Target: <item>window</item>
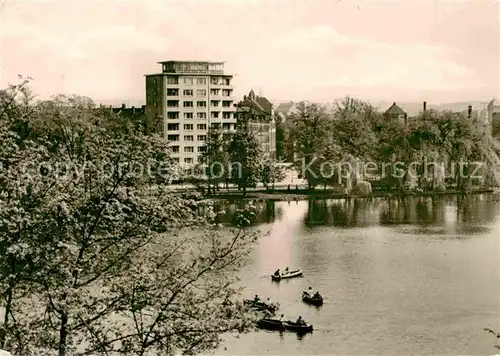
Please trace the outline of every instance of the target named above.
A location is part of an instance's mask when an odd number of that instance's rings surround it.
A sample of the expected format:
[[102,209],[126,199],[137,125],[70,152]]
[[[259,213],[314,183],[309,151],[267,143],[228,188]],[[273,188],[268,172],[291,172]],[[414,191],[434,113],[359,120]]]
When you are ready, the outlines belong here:
[[198,135],[197,137],[197,141],[206,141],[207,137],[206,135]]
[[168,124],[167,126],[167,130],[170,131],[175,131],[179,130],[179,124]]
[[180,149],[179,148],[181,147],[177,146],[172,146],[172,152],[175,153],[179,153]]
[[224,78],[223,81],[224,85],[230,85],[230,78]]
[[231,90],[225,89],[223,90],[222,91],[222,96],[230,96],[231,94]]
[[179,157],[175,157],[177,158],[172,158],[173,161],[177,163],[179,163],[179,159],[180,161]]
[[185,163],[189,164],[193,163],[193,158],[185,158],[184,161]]
[[213,107],[217,107],[219,106],[219,102],[221,101],[216,101],[212,100],[211,102],[211,106]]
[[193,107],[193,102],[191,101],[184,101],[183,104],[184,107]]
[[223,107],[231,107],[231,103],[233,102],[230,101],[223,101],[222,104]]
[[197,118],[200,119],[206,119],[207,117],[206,113],[204,112],[198,112],[197,114]]
[[187,153],[193,153],[194,151],[194,147],[192,146],[188,146],[184,147],[184,152]]
[[206,147],[204,146],[199,146],[197,149],[198,152],[204,152],[206,151]]
[[193,117],[193,113],[185,113],[183,114],[185,119],[192,119]]
[[205,124],[198,124],[197,127],[198,130],[205,130],[207,129],[207,125]]
[[184,141],[192,141],[194,140],[194,136],[192,135],[185,135],[184,137]]
[[179,84],[178,79],[178,77],[173,77],[169,76],[167,79],[167,83],[170,84]]
[[206,78],[197,78],[197,84],[200,85],[206,85]]
[[186,96],[193,96],[193,90],[191,89],[186,89],[183,91],[183,95]]
[[196,95],[199,96],[206,96],[207,93],[206,89],[197,89],[196,91]]
[[219,118],[219,112],[211,112],[211,118]]
[[178,96],[179,94],[179,90],[177,89],[167,89],[167,96]]
[[187,131],[192,130],[193,130],[193,124],[184,124],[184,130],[189,130]]
[[154,83],[156,86],[157,82],[157,79],[154,79],[153,81],[153,85]]
[[206,107],[206,102],[204,101],[197,101],[197,107]]
[[179,112],[167,112],[167,118],[170,119],[179,119]]
[[153,104],[156,108],[157,105],[157,102],[155,100]]
[[167,138],[168,141],[179,141],[179,135],[168,135]]
[[214,95],[218,96],[220,93],[220,89],[210,89],[210,94],[213,95]]
[[232,113],[230,112],[223,112],[223,118],[226,119],[231,119]]
[[211,82],[212,85],[218,85],[219,83],[219,78],[215,77],[212,77],[210,82]]
[[218,123],[212,123],[211,128],[216,130],[219,129],[220,129],[220,124]]
[[222,126],[224,130],[230,130],[231,128],[231,124],[227,123],[223,123],[223,124]]
[[177,100],[168,100],[167,103],[167,107],[178,107],[179,105],[179,101]]
[[193,83],[193,78],[191,77],[185,77],[184,80],[184,84],[192,85]]

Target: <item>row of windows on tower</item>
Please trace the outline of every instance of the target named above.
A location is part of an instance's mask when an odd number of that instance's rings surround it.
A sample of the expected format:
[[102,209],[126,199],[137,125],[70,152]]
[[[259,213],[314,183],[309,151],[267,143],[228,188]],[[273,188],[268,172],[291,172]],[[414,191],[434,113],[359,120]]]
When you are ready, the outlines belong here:
[[[192,89],[185,89],[181,92],[183,96],[194,96],[194,93],[196,93],[196,96],[206,96],[207,94],[207,90],[205,89],[196,89],[196,91]],[[231,96],[231,89],[223,89],[222,91],[219,89],[211,89],[210,91],[210,95],[215,96],[219,96],[222,92],[222,96],[226,97]],[[172,88],[168,88],[167,91],[167,96],[179,96],[180,91],[177,89]],[[157,96],[158,93],[156,89],[154,92],[154,96]]]
[[[183,77],[182,80],[183,84],[188,85],[192,85],[196,83],[196,85],[206,85],[207,83],[207,78],[199,77]],[[213,77],[211,78],[210,79],[210,84],[213,85],[230,85],[230,78],[225,78]],[[179,78],[174,76],[169,76],[167,79],[167,83],[170,84],[179,84]],[[156,84],[158,80],[154,79],[154,84]]]
[[[174,123],[172,123],[167,125],[167,130],[170,131],[178,131],[180,128],[180,124]],[[195,130],[194,129],[194,124],[184,124],[183,126],[184,130],[189,131]],[[205,124],[199,124],[197,125],[196,126],[197,130],[204,131],[208,130],[207,129],[207,125]],[[232,127],[231,123],[223,123],[222,125],[222,129],[226,130],[230,130],[234,125]],[[214,128],[220,128],[220,125],[218,125],[214,123],[212,126]],[[197,137],[206,137],[202,135],[201,135]]]
[[[168,135],[168,140],[171,141],[176,142],[174,141],[179,141],[179,135]],[[194,140],[194,136],[192,135],[185,135],[184,137],[184,141],[191,142],[195,141]],[[196,141],[203,142],[204,142],[207,140],[207,136],[205,135],[198,135]]]
[[[186,153],[194,153],[195,151],[193,146],[186,146],[183,151]],[[180,151],[180,147],[178,146],[172,146],[171,148],[173,153],[179,153]],[[204,146],[200,146],[198,147],[197,148],[197,152],[204,152],[206,151],[206,147]]]
[[[170,120],[178,120],[180,119],[179,112],[168,112],[166,117]],[[233,113],[231,112],[223,112],[222,114],[222,118],[225,119],[232,119],[233,117]],[[197,112],[196,115],[197,119],[207,119],[207,113],[203,112]],[[221,117],[220,112],[216,111],[210,113],[210,117],[213,119],[217,119]],[[185,119],[193,119],[194,117],[194,113],[183,113],[184,120]]]
[[[167,103],[167,107],[179,107],[179,101],[173,100],[168,100]],[[183,101],[183,107],[187,108],[192,107],[194,107],[194,102],[192,101]],[[203,107],[203,108],[207,107],[207,102],[205,101],[197,101],[196,103],[196,107]],[[229,108],[231,107],[231,101],[223,101],[222,103],[222,107]],[[212,107],[219,107],[219,105],[220,101],[211,101],[210,103]]]

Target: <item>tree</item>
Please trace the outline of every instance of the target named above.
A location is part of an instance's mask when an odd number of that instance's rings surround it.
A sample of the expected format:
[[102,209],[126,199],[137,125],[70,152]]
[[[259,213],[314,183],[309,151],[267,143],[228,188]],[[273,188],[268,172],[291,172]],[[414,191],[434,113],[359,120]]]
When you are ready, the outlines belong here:
[[[240,228],[228,234],[213,223],[213,216],[199,217],[189,202],[164,190],[171,164],[166,143],[159,137],[132,132],[116,116],[101,116],[90,101],[76,97],[59,97],[54,100],[36,105],[34,112],[27,122],[27,134],[21,142],[20,135],[11,124],[18,119],[2,115],[0,134],[7,144],[2,146],[2,157],[9,169],[1,172],[0,237],[0,280],[2,306],[8,310],[1,334],[3,347],[19,354],[38,355],[48,350],[56,350],[59,355],[112,354],[140,355],[200,352],[217,346],[220,334],[229,331],[244,331],[252,322],[238,302],[232,300],[238,290],[232,287],[237,272],[255,239],[255,235],[242,228],[249,223],[250,214],[240,221]],[[57,173],[41,175],[36,170],[23,174],[22,168],[33,158],[53,168],[65,166]],[[152,191],[148,188],[154,184],[156,189]]]
[[285,124],[282,119],[281,115],[276,115],[276,155],[277,159],[285,159],[286,157],[286,139]]
[[317,179],[319,172],[306,168],[312,166],[318,158],[319,154],[323,149],[328,136],[329,128],[329,122],[324,107],[314,103],[311,104],[302,102],[297,105],[297,110],[291,115],[290,119],[293,124],[291,131],[291,138],[294,143],[298,154],[302,161],[300,164],[295,163],[296,168],[303,171],[301,173],[308,182],[309,188],[313,188],[317,183]]
[[226,177],[228,169],[228,156],[226,148],[227,143],[225,141],[222,134],[218,129],[210,128],[208,132],[207,139],[205,142],[203,151],[200,157],[201,163],[205,165],[206,167],[205,171],[208,178],[208,191],[210,192],[211,187],[214,186],[214,194],[216,186],[218,188],[219,183]]
[[234,134],[228,148],[228,151],[231,163],[231,181],[239,187],[243,189],[243,195],[246,195],[247,189],[249,187],[255,187],[261,175],[260,171],[261,165],[261,155],[262,153],[257,139],[251,133],[241,130]]
[[275,183],[279,182],[286,178],[286,174],[284,168],[280,165],[274,160],[267,159],[262,163],[261,172],[261,181],[267,189],[270,183],[274,191]]
[[342,147],[343,152],[359,159],[365,160],[372,156],[376,141],[376,137],[372,130],[372,123],[377,117],[377,112],[371,105],[365,102],[347,97],[343,101],[337,102],[333,114],[335,119],[333,122],[333,132],[335,132],[333,138],[338,145]]

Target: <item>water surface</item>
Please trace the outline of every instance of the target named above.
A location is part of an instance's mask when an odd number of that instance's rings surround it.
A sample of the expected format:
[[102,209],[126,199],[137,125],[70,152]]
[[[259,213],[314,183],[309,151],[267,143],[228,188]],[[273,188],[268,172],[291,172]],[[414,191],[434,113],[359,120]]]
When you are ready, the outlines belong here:
[[[280,312],[293,319],[300,316],[314,325],[314,332],[301,338],[292,333],[257,331],[237,337],[229,336],[217,354],[232,355],[329,355],[337,354],[370,355],[380,354],[391,355],[415,354],[420,355],[490,355],[495,354],[495,337],[483,331],[484,327],[499,329],[500,295],[499,260],[500,204],[489,194],[462,198],[425,198],[313,201],[256,203],[263,209],[259,216],[259,229],[269,230],[270,234],[260,240],[243,275],[246,297],[256,294],[273,299],[281,304]],[[272,284],[269,276],[276,268],[304,268],[304,277]],[[301,292],[310,286],[320,291],[325,298],[325,304],[319,308],[306,305],[300,300]],[[229,222],[236,206],[217,207],[226,210],[225,220]]]

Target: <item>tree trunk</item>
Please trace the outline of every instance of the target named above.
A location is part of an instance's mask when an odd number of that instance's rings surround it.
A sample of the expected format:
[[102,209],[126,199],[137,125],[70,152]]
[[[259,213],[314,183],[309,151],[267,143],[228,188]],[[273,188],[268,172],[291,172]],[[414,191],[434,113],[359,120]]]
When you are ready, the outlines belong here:
[[246,187],[245,185],[243,188],[243,196],[246,196],[247,192]]
[[59,332],[59,345],[58,356],[64,356],[66,355],[66,351],[67,335],[68,317],[66,313],[64,313],[61,317],[61,324]]
[[3,328],[0,332],[0,349],[4,349],[6,345],[6,335],[8,327],[9,318],[10,312],[11,314],[12,303],[13,293],[12,286],[9,286],[7,293],[7,301],[5,307],[5,313],[4,317]]

